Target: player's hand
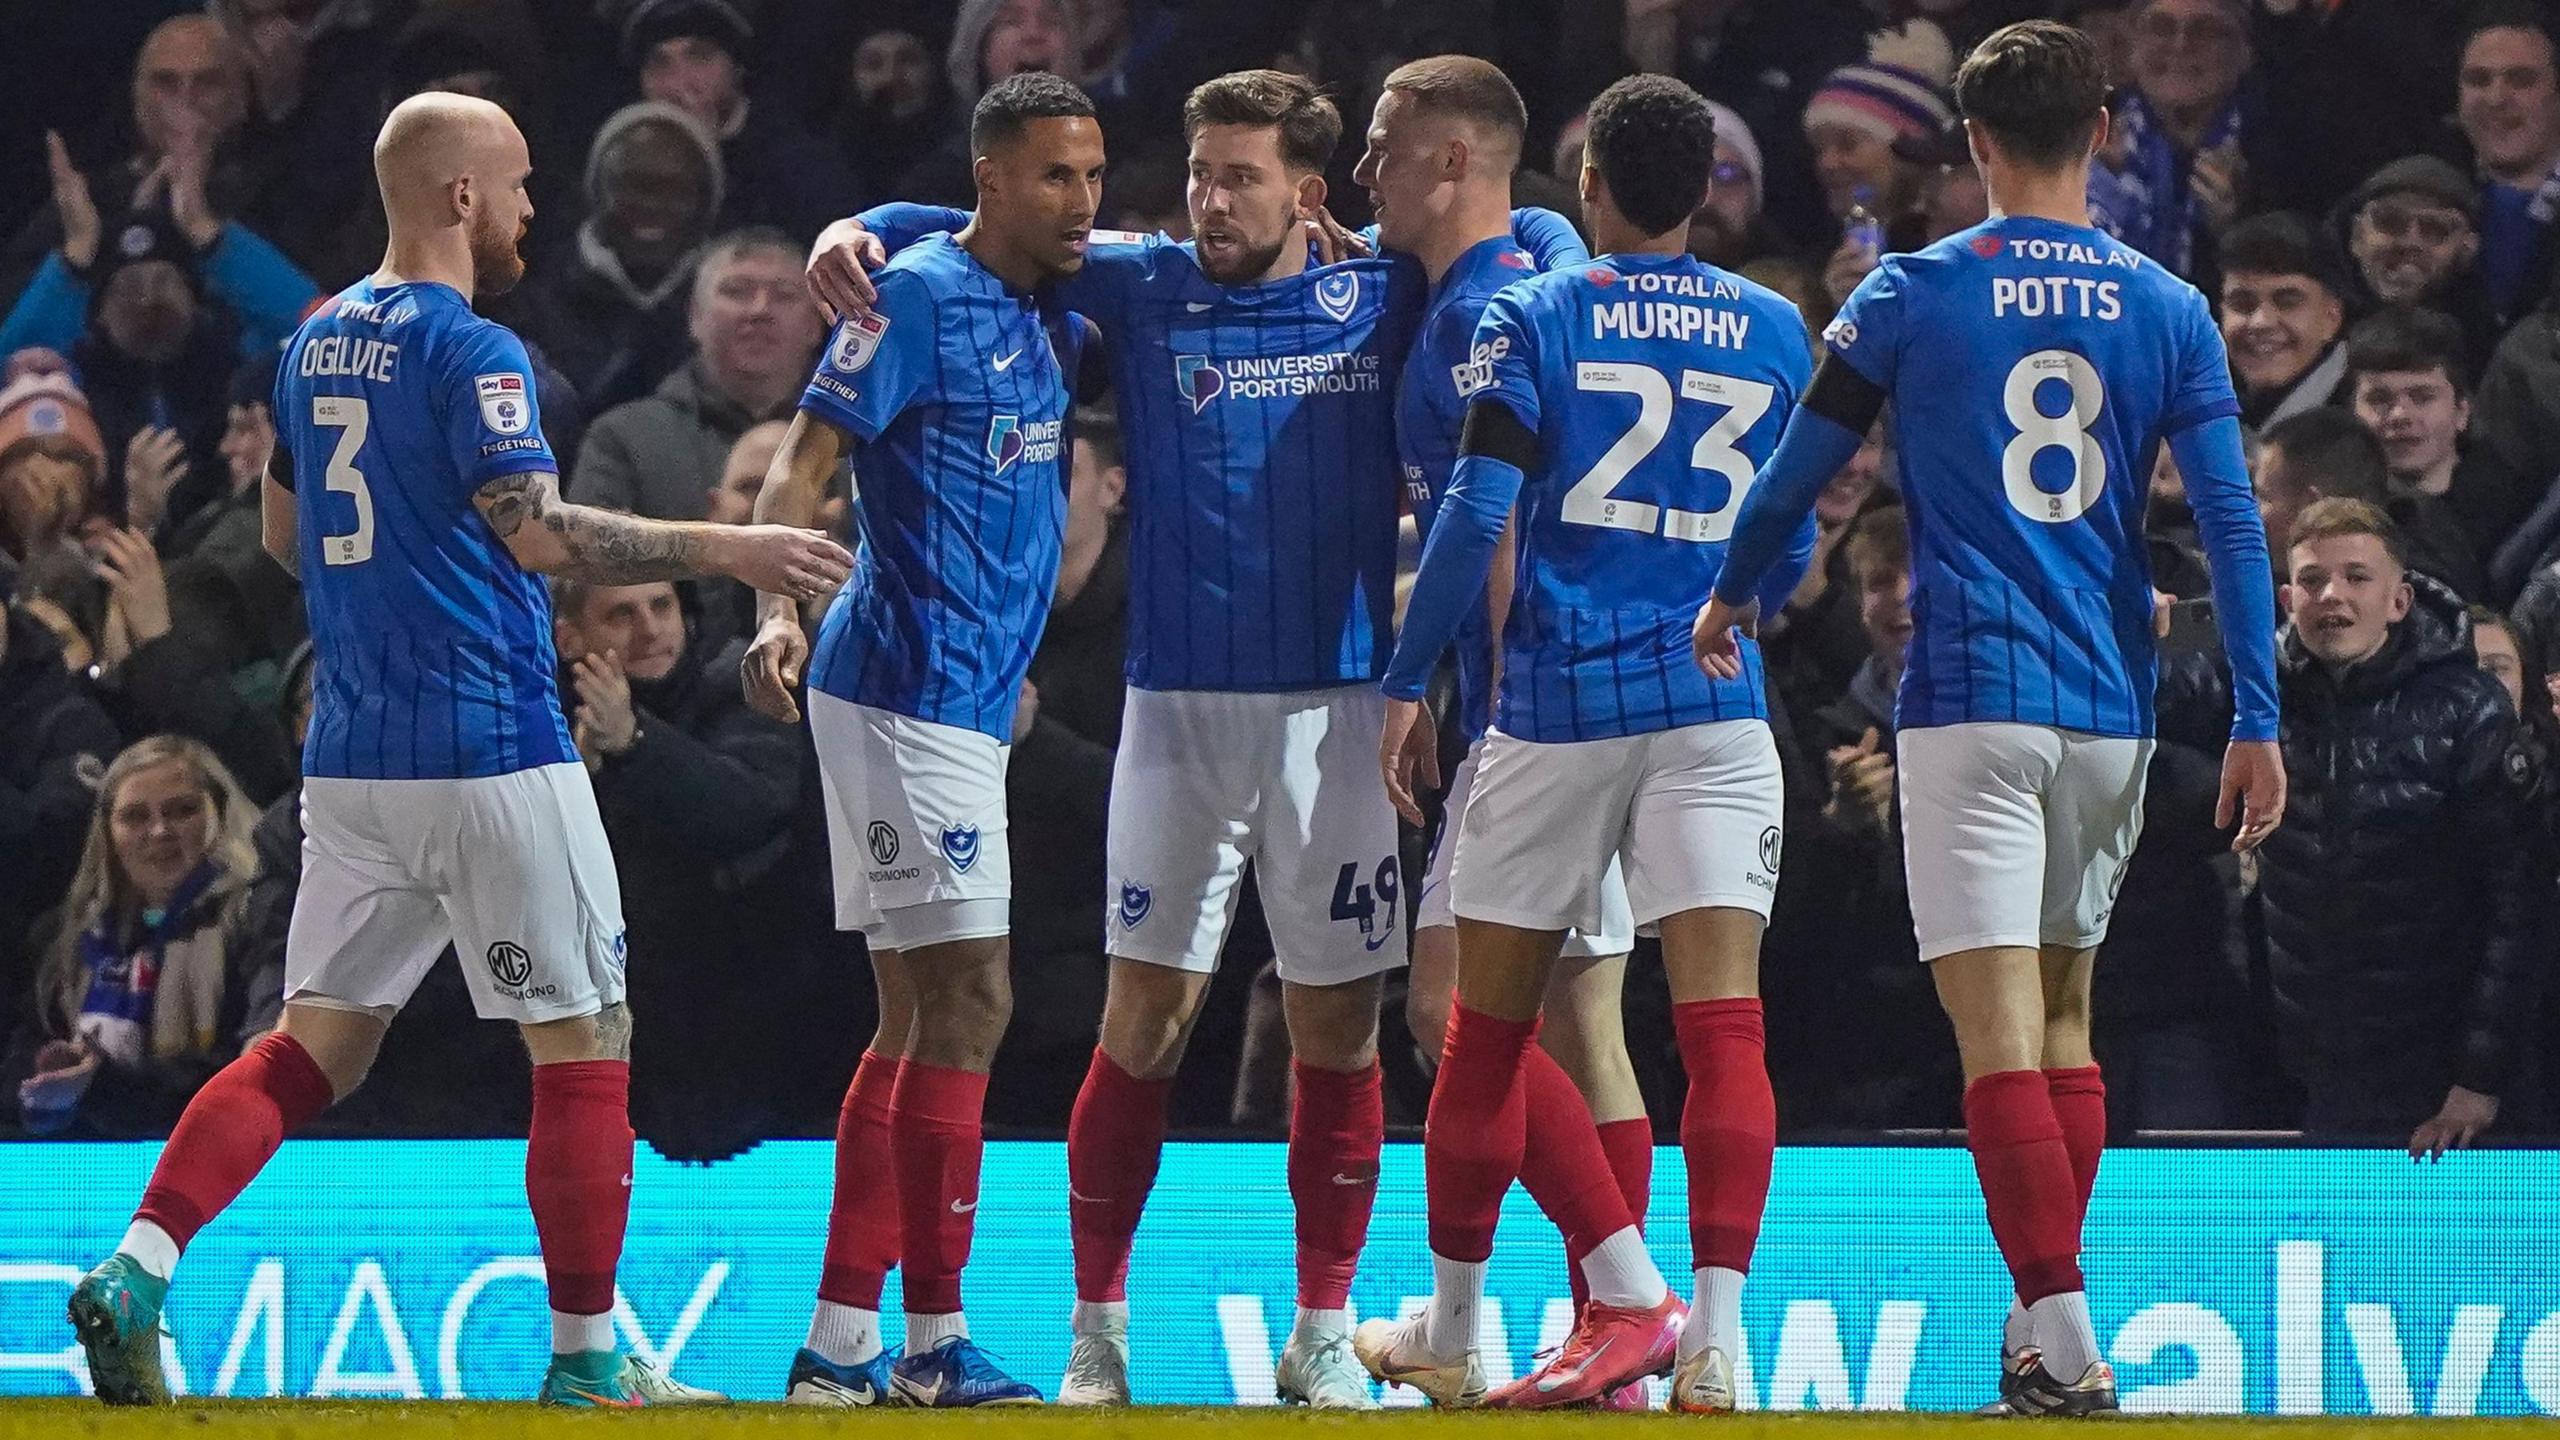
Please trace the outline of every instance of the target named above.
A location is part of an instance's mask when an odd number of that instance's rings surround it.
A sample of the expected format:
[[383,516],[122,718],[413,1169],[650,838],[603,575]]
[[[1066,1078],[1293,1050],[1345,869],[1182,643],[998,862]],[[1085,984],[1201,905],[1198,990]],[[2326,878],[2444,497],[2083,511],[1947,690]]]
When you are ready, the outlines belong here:
[[156,530],[166,511],[167,500],[191,469],[184,439],[174,428],[146,425],[134,433],[125,451],[128,523],[145,534]]
[[1358,236],[1345,228],[1331,215],[1328,208],[1318,205],[1303,220],[1308,239],[1315,246],[1319,264],[1332,264],[1345,259],[1366,258],[1374,254],[1374,249]]
[[819,531],[779,525],[745,525],[720,530],[714,568],[760,591],[806,601],[827,597],[843,584],[850,572],[852,557],[842,546]]
[[807,281],[812,294],[826,310],[831,324],[853,315],[869,314],[878,297],[869,275],[889,259],[883,242],[850,216],[832,223],[823,230],[814,244],[807,265]]
[[1381,744],[1381,766],[1389,798],[1402,818],[1418,826],[1423,823],[1422,809],[1417,798],[1416,783],[1435,789],[1442,784],[1436,754],[1437,728],[1427,708],[1419,701],[1389,698]]
[[102,234],[102,221],[87,181],[72,161],[58,132],[47,130],[46,139],[52,196],[63,233],[61,251],[65,260],[75,270],[85,271],[95,262]]
[[1740,679],[1743,667],[1736,630],[1743,636],[1757,636],[1757,601],[1741,607],[1731,607],[1720,599],[1712,597],[1699,613],[1693,627],[1693,655],[1700,668],[1711,677],[1726,680]]
[[1011,728],[1011,743],[1018,746],[1024,742],[1035,726],[1039,704],[1039,693],[1035,684],[1026,679],[1023,684]]
[[2240,827],[2230,847],[2236,852],[2252,851],[2279,827],[2285,810],[2287,783],[2280,746],[2276,741],[2234,741],[2226,748],[2215,815],[2215,827],[2228,830],[2237,821]]
[[172,623],[165,573],[151,539],[136,529],[103,531],[93,542],[100,576],[108,585],[113,609],[122,616],[130,644],[137,648],[167,635]]
[[582,703],[581,721],[596,752],[605,756],[619,755],[635,744],[638,726],[627,675],[616,652],[609,650],[580,656],[572,665],[572,684]]
[[743,690],[751,709],[780,723],[797,724],[801,714],[794,698],[809,651],[807,636],[796,619],[785,614],[766,617],[741,663]]
[[2437,1160],[2450,1150],[2468,1148],[2472,1140],[2492,1126],[2499,1111],[2499,1098],[2472,1091],[2457,1085],[2450,1089],[2438,1113],[2418,1126],[2409,1140],[2409,1154],[2413,1160]]

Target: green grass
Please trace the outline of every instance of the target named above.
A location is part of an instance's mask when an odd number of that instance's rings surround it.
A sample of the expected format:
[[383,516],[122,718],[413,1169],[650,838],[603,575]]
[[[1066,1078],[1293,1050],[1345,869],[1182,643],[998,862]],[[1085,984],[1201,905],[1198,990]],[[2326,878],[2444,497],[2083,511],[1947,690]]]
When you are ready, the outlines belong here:
[[[1358,1416],[1225,1408],[1152,1408],[1120,1412],[1002,1410],[937,1414],[792,1410],[773,1405],[638,1413],[550,1412],[527,1405],[268,1401],[190,1402],[159,1410],[110,1410],[85,1400],[0,1401],[0,1440],[43,1437],[255,1436],[260,1440],[394,1440],[407,1436],[459,1437],[463,1440],[544,1440],[556,1436],[596,1437],[622,1428],[669,1436],[811,1437],[894,1436],[920,1432],[1102,1440],[1106,1437],[1233,1437],[1256,1440],[1355,1433],[1378,1436],[1498,1435],[1572,1440],[1680,1425],[1712,1425],[1714,1439],[1879,1440],[2006,1433],[1966,1417],[1890,1415],[1752,1415],[1710,1420],[1602,1414],[1439,1414],[1405,1410]],[[2226,1440],[2245,1435],[2274,1435],[2280,1440],[2345,1440],[2349,1437],[2550,1437],[2550,1422],[2531,1420],[2410,1420],[2126,1417],[2101,1423],[2131,1428],[2145,1440]]]

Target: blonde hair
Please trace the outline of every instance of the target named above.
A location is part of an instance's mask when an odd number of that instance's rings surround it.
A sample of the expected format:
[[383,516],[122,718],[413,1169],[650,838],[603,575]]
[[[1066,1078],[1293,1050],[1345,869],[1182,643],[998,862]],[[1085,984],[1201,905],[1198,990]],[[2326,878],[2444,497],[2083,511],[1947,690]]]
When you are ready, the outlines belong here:
[[83,931],[103,921],[112,933],[120,933],[138,917],[144,906],[115,854],[111,817],[123,785],[142,770],[174,762],[188,767],[213,808],[213,826],[207,857],[221,873],[213,893],[224,894],[226,910],[241,904],[258,863],[252,838],[259,812],[221,760],[202,741],[172,734],[159,734],[140,740],[119,753],[104,772],[77,872],[61,910],[36,991],[47,1018],[67,1026],[75,1018],[87,986],[78,944]]

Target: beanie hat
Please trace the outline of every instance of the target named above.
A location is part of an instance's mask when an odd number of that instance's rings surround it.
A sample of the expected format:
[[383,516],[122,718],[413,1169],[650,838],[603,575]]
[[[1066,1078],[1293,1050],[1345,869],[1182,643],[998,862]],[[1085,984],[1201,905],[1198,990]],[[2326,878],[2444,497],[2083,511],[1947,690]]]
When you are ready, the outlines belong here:
[[623,20],[621,50],[625,65],[638,66],[656,45],[671,38],[690,37],[707,39],[730,55],[741,67],[747,66],[754,37],[753,24],[732,0],[638,0]]
[[90,306],[93,313],[104,297],[115,274],[130,266],[157,261],[175,265],[196,300],[205,296],[201,257],[170,217],[158,210],[139,210],[109,225],[89,272]]
[[726,194],[725,167],[718,139],[690,112],[666,102],[642,100],[618,108],[601,123],[590,143],[582,186],[591,211],[602,209],[603,162],[616,142],[635,127],[655,123],[671,126],[693,143],[707,164],[709,180],[708,211],[716,217]]
[[2479,188],[2448,161],[2423,153],[2392,161],[2377,169],[2350,196],[2346,208],[2351,214],[2373,201],[2393,194],[2411,194],[2463,214],[2477,222]]
[[1831,124],[1863,132],[1886,144],[1903,137],[1933,137],[1954,123],[1954,114],[1943,90],[1954,69],[1954,53],[1943,32],[1930,22],[1917,19],[1870,36],[1868,60],[1832,70],[1810,100],[1802,117],[1806,130]]
[[5,465],[23,442],[56,435],[76,445],[91,457],[95,474],[104,474],[107,460],[106,447],[87,398],[67,372],[53,371],[23,375],[0,389],[0,465]]
[[1761,148],[1749,126],[1738,113],[1720,102],[1708,99],[1707,104],[1713,118],[1714,134],[1717,141],[1731,146],[1740,152],[1743,165],[1750,173],[1755,190],[1763,188],[1764,166]]

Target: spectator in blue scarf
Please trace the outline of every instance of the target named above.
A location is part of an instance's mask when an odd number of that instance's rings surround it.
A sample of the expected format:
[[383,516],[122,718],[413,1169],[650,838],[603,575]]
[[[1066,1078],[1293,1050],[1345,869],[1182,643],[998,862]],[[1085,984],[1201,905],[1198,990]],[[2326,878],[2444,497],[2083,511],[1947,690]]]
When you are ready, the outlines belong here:
[[2144,0],[2132,19],[2132,84],[2115,98],[2108,148],[2090,176],[2089,205],[2099,226],[2189,280],[2209,286],[2214,237],[2237,215],[2245,174],[2241,158],[2242,82],[2252,59],[2245,7],[2233,0]]

